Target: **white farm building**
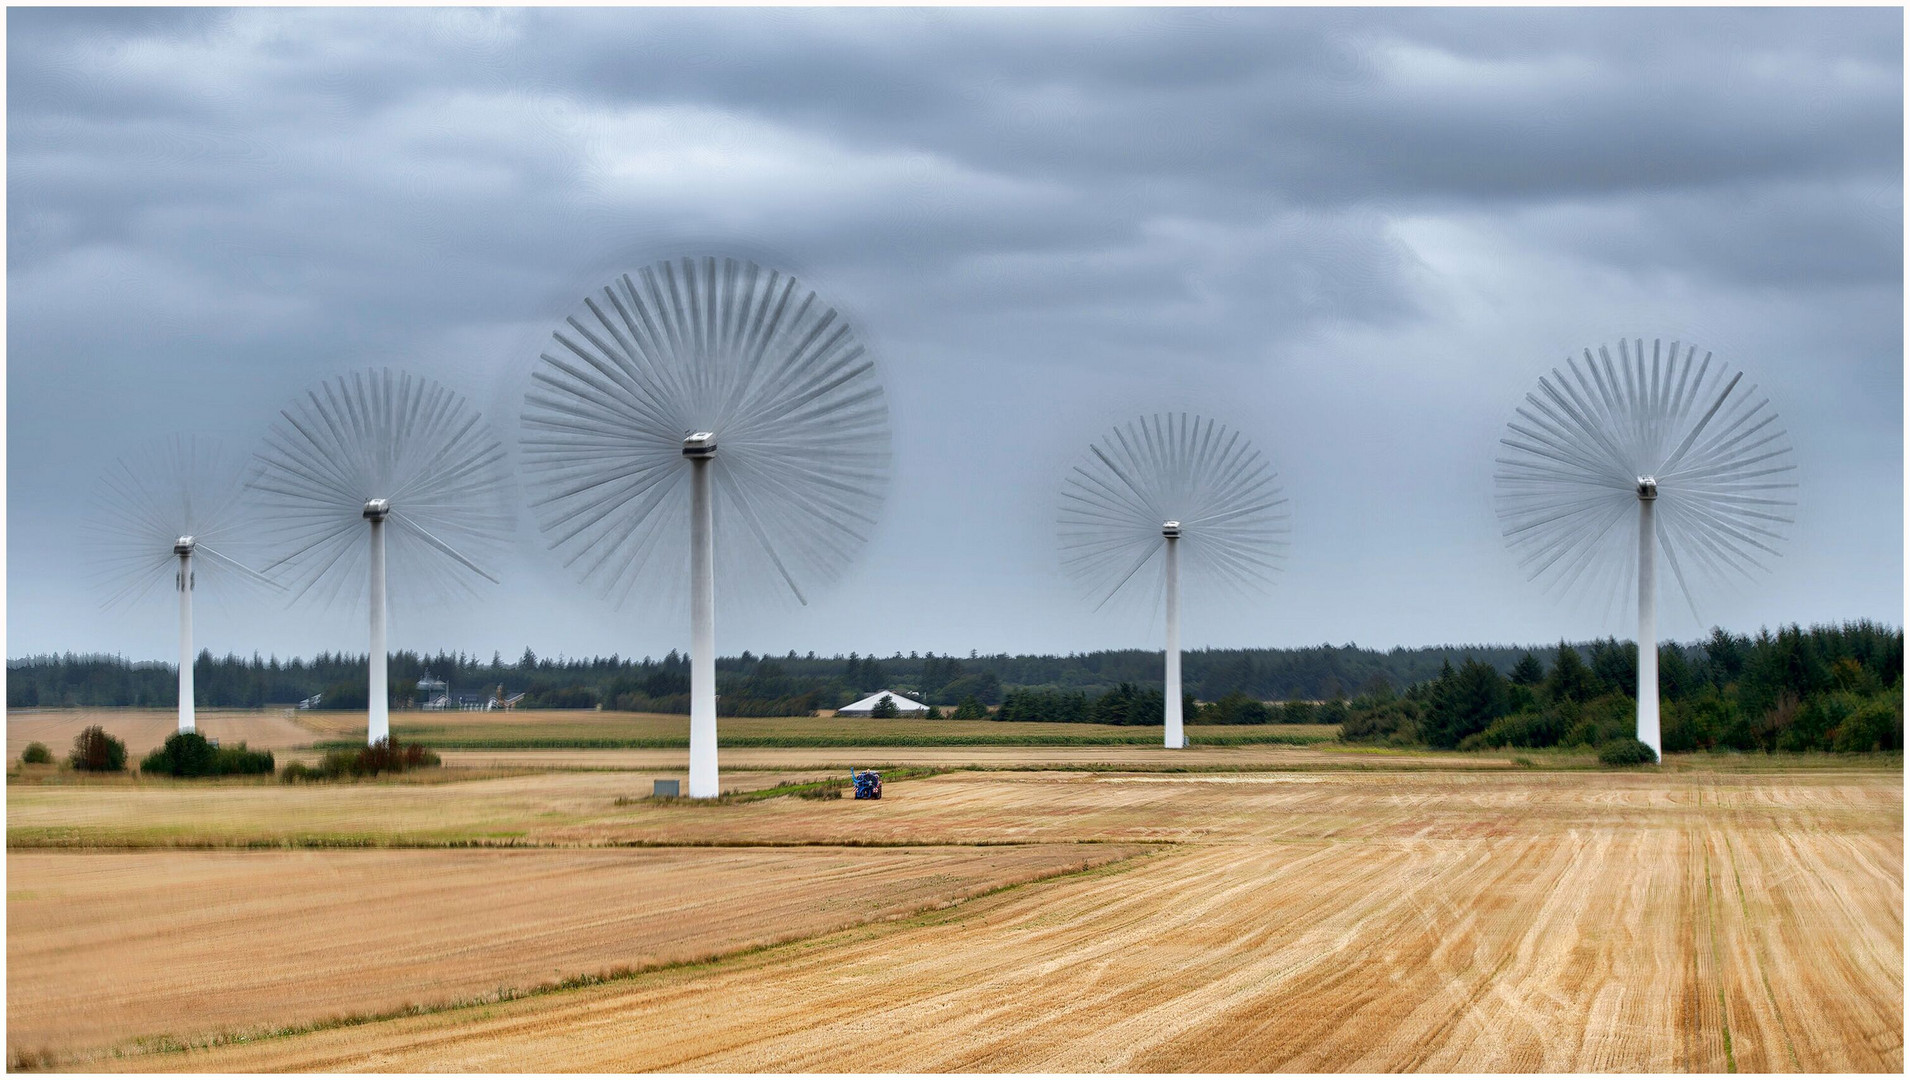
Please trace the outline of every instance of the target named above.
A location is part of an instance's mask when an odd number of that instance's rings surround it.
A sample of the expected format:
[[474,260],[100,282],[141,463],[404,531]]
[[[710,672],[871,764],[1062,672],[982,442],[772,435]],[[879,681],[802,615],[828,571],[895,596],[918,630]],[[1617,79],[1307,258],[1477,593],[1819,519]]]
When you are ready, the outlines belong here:
[[899,716],[924,716],[930,707],[926,704],[915,700],[891,690],[883,690],[836,710],[836,716],[870,716],[877,703],[885,696],[891,698]]

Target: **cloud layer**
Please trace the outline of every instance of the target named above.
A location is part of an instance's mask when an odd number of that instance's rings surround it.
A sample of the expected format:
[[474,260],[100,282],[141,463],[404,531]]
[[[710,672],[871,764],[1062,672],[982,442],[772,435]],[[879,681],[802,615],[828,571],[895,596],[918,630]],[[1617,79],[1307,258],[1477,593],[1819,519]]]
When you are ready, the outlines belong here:
[[[725,619],[722,648],[1064,650],[1153,641],[1148,619],[1086,613],[1059,580],[1053,523],[1060,476],[1095,434],[1144,410],[1187,408],[1248,431],[1285,474],[1297,511],[1288,574],[1267,597],[1213,600],[1188,622],[1190,644],[1412,643],[1624,632],[1600,605],[1558,608],[1517,576],[1490,511],[1491,452],[1514,403],[1564,353],[1626,335],[1682,337],[1718,351],[1762,381],[1792,432],[1807,482],[1789,556],[1758,586],[1713,599],[1706,620],[1746,629],[1777,621],[1902,616],[1902,35],[1900,14],[1882,10],[1307,11],[131,10],[25,8],[9,13],[9,654],[64,648],[167,654],[165,611],[103,613],[71,540],[90,488],[112,460],[175,430],[210,432],[248,449],[295,393],[351,368],[396,363],[460,387],[511,435],[535,353],[562,312],[613,273],[663,256],[707,249],[749,255],[802,272],[849,313],[882,358],[896,426],[895,480],[883,530],[843,587],[805,610],[759,604]],[[661,654],[688,636],[666,612],[611,611],[562,573],[526,524],[497,589],[478,604],[394,613],[395,644],[480,650]],[[219,651],[363,649],[354,615],[235,602],[200,634]],[[1663,632],[1689,637],[1701,628],[1665,611]]]

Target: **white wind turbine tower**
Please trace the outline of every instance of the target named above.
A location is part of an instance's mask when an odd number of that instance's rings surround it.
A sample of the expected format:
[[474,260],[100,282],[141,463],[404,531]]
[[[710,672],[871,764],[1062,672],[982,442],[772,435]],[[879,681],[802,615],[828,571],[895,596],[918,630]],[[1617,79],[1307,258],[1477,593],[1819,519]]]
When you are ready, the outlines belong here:
[[367,582],[369,603],[368,744],[389,739],[386,630],[387,550],[402,567],[404,591],[414,596],[449,585],[470,589],[470,576],[497,581],[477,560],[493,552],[509,528],[503,446],[463,397],[429,379],[379,368],[320,384],[283,411],[257,454],[258,468],[253,483],[276,527],[277,558],[265,568],[295,583],[295,599],[312,593],[334,600],[349,583]]
[[1164,746],[1184,748],[1180,642],[1182,564],[1213,584],[1239,588],[1266,585],[1284,557],[1291,511],[1271,465],[1242,435],[1208,418],[1156,414],[1115,427],[1093,445],[1064,481],[1058,520],[1063,568],[1098,599],[1097,610],[1157,562],[1166,611]]
[[110,608],[142,599],[161,581],[170,578],[179,599],[178,731],[196,731],[192,598],[200,568],[210,570],[215,577],[279,587],[235,557],[245,554],[247,517],[243,459],[230,454],[215,440],[193,436],[175,436],[137,455],[116,461],[101,478],[89,523],[90,545],[110,594],[105,605]]
[[568,566],[620,603],[636,588],[670,595],[688,572],[691,632],[690,796],[704,798],[718,795],[714,622],[717,579],[741,595],[745,580],[779,580],[805,605],[807,583],[835,578],[870,536],[886,490],[890,448],[887,406],[875,364],[844,317],[789,275],[744,260],[708,258],[660,262],[620,276],[576,306],[542,355],[524,413],[523,456],[541,494],[532,501],[543,529]]
[[[1602,578],[1615,593],[1634,572],[1637,586],[1637,738],[1661,754],[1656,621],[1657,555],[1661,550],[1696,619],[1697,607],[1687,569],[1720,581],[1764,569],[1761,557],[1778,555],[1779,528],[1793,521],[1791,446],[1769,401],[1736,370],[1691,346],[1654,340],[1648,359],[1642,339],[1619,341],[1617,363],[1604,346],[1551,371],[1517,409],[1497,459],[1497,510],[1508,542],[1530,576],[1562,591]],[[1635,532],[1626,522],[1635,513]]]

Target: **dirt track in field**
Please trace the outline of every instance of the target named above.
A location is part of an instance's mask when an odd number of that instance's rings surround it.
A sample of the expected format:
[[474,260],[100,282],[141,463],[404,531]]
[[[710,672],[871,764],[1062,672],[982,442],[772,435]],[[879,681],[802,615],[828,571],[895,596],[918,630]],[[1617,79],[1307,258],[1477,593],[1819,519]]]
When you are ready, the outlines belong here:
[[[1178,846],[1119,866],[1012,891],[897,923],[872,925],[719,963],[501,1004],[115,1064],[154,1069],[1013,1070],[1902,1070],[1903,1008],[1902,772],[1887,769],[1737,775],[1627,773],[1315,774],[1148,776],[959,773],[903,784],[882,804],[774,802],[720,808],[637,807],[613,827],[623,836],[878,840],[891,836],[1166,839]],[[601,821],[554,825],[550,835],[602,836]]]
[[617,968],[676,962],[823,932],[964,897],[986,889],[1128,856],[1137,848],[1071,845],[910,850],[754,849],[581,852],[305,852],[10,854],[8,858],[8,1041],[13,1048],[70,1050],[159,1035],[186,1037],[453,1001]]

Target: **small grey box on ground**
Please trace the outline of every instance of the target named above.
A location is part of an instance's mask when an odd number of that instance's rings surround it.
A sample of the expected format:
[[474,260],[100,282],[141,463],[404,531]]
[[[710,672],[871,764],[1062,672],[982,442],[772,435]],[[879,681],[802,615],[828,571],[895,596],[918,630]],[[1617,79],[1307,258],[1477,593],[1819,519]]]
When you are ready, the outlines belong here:
[[663,780],[653,780],[653,797],[678,797],[680,793],[680,782],[675,779]]

